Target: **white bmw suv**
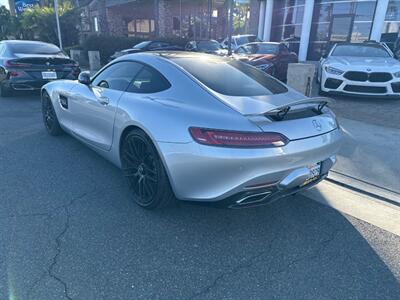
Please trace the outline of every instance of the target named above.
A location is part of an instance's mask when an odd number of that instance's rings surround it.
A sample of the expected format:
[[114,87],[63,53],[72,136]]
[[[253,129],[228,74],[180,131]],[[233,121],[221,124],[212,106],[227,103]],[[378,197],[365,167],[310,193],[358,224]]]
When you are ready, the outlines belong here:
[[394,56],[390,49],[384,43],[370,42],[363,43],[346,43],[334,45],[330,52],[326,57],[321,59],[318,71],[318,78],[320,85],[320,89],[322,93],[329,93],[346,94],[366,96],[387,96],[400,97],[400,62]]

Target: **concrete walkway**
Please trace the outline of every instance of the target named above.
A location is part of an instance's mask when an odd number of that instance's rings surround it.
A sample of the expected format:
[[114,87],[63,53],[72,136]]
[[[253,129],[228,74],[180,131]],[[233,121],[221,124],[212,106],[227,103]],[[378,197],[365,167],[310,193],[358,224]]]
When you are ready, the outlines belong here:
[[375,185],[393,192],[400,193],[400,130],[395,128],[379,126],[343,118],[339,118],[340,125],[345,133],[345,140],[338,156],[338,161],[333,170],[339,174]]

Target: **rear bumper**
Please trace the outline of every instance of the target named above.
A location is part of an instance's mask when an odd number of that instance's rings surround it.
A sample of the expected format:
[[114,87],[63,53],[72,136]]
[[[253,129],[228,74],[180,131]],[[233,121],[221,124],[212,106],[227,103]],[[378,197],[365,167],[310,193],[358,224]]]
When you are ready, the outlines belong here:
[[[305,167],[312,164],[326,161],[332,157],[338,152],[342,139],[342,133],[339,128],[328,133],[305,139],[293,141],[281,148],[254,149],[234,149],[205,146],[194,143],[181,144],[165,143],[157,143],[168,174],[172,187],[178,199],[193,201],[214,202],[230,198],[235,199],[243,194],[248,195],[256,194],[262,191],[279,190],[280,194],[298,187],[302,183],[301,179],[284,186],[284,180],[294,172],[298,174]],[[327,173],[333,164],[321,171],[321,176]]]
[[[9,75],[7,79],[3,80],[1,83],[5,88],[10,89],[16,91],[32,91],[39,90],[46,84],[54,80],[46,80],[39,78],[37,78],[37,74],[34,76],[22,70],[17,70],[20,74],[14,77],[10,75],[12,71],[8,70]],[[57,71],[59,78],[55,80],[65,79],[76,80],[80,70],[78,67],[78,69],[63,71]],[[70,72],[66,74],[68,75],[62,74],[64,72]],[[35,72],[40,74],[40,71]]]

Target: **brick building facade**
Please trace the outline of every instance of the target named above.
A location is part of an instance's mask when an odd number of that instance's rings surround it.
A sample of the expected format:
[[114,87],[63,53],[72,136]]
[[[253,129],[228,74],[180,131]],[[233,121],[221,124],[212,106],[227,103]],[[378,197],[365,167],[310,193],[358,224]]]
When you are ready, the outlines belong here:
[[[206,38],[223,38],[227,36],[228,20],[228,1],[224,0],[103,0],[94,0],[85,6],[81,7],[82,11],[81,16],[81,29],[83,37],[90,34],[107,34],[121,36],[134,36],[146,38],[165,37]],[[258,28],[259,0],[248,0],[246,1],[240,1],[240,5],[244,6],[243,10],[248,12],[244,16],[242,22],[246,25],[241,28],[239,33],[251,33],[256,34]]]

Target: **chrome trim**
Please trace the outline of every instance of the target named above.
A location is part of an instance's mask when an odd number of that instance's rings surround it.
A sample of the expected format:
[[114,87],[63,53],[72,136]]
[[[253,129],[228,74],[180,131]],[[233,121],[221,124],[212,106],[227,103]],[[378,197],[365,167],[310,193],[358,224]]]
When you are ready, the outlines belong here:
[[[241,204],[245,205],[262,201],[272,193],[271,191],[265,191],[265,192],[249,195],[240,199],[236,201],[236,205],[241,205]],[[245,200],[260,196],[264,196],[265,194],[265,197],[260,198],[262,199],[257,199],[257,200],[244,203],[243,203]]]
[[252,186],[248,186],[244,187],[244,190],[253,190],[265,188],[272,187],[276,186],[278,183],[278,181],[275,182],[263,184]]
[[293,187],[299,186],[305,182],[308,178],[310,174],[310,172],[309,168],[305,167],[301,168],[300,168],[293,171],[283,179],[282,179],[278,185],[278,189],[282,190],[287,189],[289,189]]

